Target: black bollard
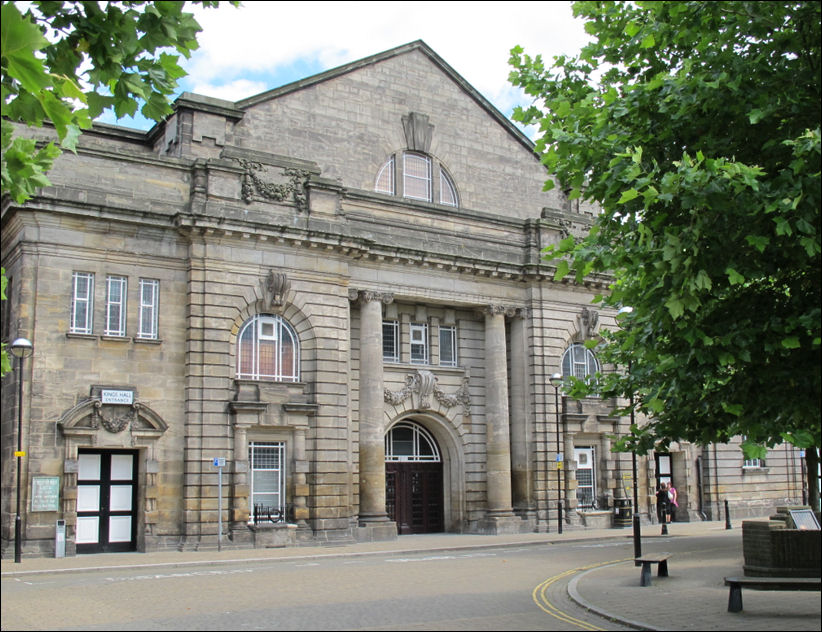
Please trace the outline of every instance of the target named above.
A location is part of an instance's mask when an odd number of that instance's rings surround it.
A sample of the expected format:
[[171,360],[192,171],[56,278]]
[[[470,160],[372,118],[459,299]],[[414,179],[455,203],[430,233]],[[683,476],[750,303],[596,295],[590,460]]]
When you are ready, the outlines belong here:
[[728,530],[732,529],[729,512],[728,503],[727,499],[724,500],[725,516],[725,526],[726,530]]

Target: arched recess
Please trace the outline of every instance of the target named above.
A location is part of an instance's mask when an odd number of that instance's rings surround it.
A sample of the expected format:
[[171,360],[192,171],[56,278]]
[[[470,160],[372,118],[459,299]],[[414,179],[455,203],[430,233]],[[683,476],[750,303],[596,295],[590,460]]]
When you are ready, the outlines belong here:
[[66,522],[66,536],[67,554],[74,555],[77,523],[78,471],[80,451],[93,449],[114,454],[136,451],[138,477],[133,514],[135,525],[135,549],[144,551],[148,542],[158,531],[158,524],[160,520],[158,475],[161,467],[159,457],[159,442],[169,426],[158,413],[136,399],[136,392],[131,389],[117,389],[118,394],[131,392],[131,403],[104,403],[103,388],[94,386],[91,395],[63,413],[57,423],[64,438],[64,469],[62,497],[62,509]]
[[447,532],[461,531],[465,520],[465,464],[464,447],[460,436],[449,421],[436,413],[421,411],[410,411],[395,418],[387,427],[386,436],[399,424],[411,424],[419,426],[435,440],[439,451],[439,457],[442,468],[443,530]]

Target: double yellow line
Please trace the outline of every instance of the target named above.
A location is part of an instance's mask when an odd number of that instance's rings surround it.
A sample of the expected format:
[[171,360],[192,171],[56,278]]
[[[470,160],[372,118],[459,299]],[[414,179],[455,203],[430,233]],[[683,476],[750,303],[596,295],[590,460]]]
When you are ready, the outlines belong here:
[[589,631],[604,631],[605,629],[596,626],[590,623],[576,618],[560,610],[550,602],[547,596],[547,590],[554,583],[576,573],[600,567],[628,561],[634,558],[626,558],[626,559],[604,562],[568,570],[558,575],[553,576],[536,586],[532,593],[532,597],[537,606],[545,612],[559,620]]

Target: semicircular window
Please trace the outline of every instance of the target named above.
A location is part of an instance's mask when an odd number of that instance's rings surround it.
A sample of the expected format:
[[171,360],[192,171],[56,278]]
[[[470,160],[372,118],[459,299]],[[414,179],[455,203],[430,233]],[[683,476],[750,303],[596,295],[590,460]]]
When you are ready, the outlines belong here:
[[238,336],[237,375],[238,379],[264,380],[268,381],[299,382],[299,341],[292,327],[281,316],[268,314],[258,314],[246,321],[241,328]]
[[563,377],[575,377],[579,379],[583,379],[588,376],[596,374],[599,370],[599,364],[593,352],[582,344],[575,343],[568,348],[563,355],[562,360],[562,373]]
[[428,431],[418,424],[407,422],[399,422],[386,433],[385,440],[385,461],[394,461],[417,462],[423,461],[430,462],[440,462],[441,458],[436,441]]
[[459,206],[458,192],[453,180],[441,163],[429,155],[417,152],[406,151],[390,157],[379,169],[375,182],[374,191],[427,202],[436,202],[443,205],[455,207]]

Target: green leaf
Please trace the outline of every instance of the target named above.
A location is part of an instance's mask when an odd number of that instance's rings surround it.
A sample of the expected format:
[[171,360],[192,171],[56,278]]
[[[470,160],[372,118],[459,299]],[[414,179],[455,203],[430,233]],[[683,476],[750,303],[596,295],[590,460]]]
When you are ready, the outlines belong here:
[[624,204],[637,198],[640,194],[633,188],[623,192],[621,196],[617,202],[617,204]]
[[798,337],[794,336],[789,337],[785,338],[780,342],[784,348],[791,349],[796,349],[802,347]]
[[554,281],[561,281],[570,271],[570,267],[567,261],[563,260],[560,260],[557,267],[554,277]]
[[725,273],[728,277],[729,283],[732,285],[737,285],[741,284],[745,282],[745,277],[740,274],[733,268],[729,266],[725,269]]

